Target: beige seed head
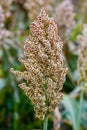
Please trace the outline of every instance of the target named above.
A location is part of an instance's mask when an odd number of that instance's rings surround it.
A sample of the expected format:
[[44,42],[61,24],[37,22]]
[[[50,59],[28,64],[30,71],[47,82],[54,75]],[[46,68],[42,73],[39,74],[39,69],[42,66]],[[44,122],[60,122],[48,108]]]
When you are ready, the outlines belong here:
[[28,97],[32,102],[35,106],[34,109],[36,113],[36,117],[41,118],[39,119],[44,119],[46,113],[48,112],[52,112],[60,101],[61,101],[63,95],[60,91],[62,90],[63,84],[65,81],[65,76],[67,72],[67,69],[63,67],[62,48],[62,44],[63,44],[59,36],[58,35],[57,29],[57,25],[55,24],[54,19],[49,17],[44,9],[42,9],[40,13],[34,22],[31,23],[30,30],[32,35],[30,35],[25,43],[24,50],[24,60],[23,58],[19,58],[19,61],[25,66],[26,70],[25,72],[14,71],[14,69],[11,69],[11,72],[15,74],[16,76],[21,77],[27,81],[28,86],[24,83],[23,82],[20,86],[24,91]]
[[84,24],[82,32],[82,35],[78,35],[78,39],[77,37],[79,44],[80,42],[79,51],[78,63],[79,77],[79,81],[82,82],[87,82],[87,24]]

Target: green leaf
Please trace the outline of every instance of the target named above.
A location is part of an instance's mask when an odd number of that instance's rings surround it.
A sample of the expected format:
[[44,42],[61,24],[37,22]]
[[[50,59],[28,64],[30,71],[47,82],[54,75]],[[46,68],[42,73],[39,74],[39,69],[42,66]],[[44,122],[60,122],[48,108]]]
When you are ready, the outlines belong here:
[[81,123],[86,130],[87,128],[87,101],[85,100],[84,99],[82,106],[82,118]]
[[62,102],[67,112],[67,116],[66,114],[68,120],[71,122],[73,129],[73,130],[77,130],[77,123],[79,110],[78,103],[73,99],[69,96],[65,96],[63,101]]
[[70,35],[70,40],[73,42],[75,42],[77,36],[81,31],[82,28],[81,23],[78,23],[72,31]]

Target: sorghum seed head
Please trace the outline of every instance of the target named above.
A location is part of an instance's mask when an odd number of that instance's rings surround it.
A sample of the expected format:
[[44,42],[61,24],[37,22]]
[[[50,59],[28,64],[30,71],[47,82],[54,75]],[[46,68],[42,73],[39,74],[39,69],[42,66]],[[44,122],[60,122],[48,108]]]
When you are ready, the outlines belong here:
[[22,58],[19,59],[21,63],[23,63],[26,69],[27,70],[23,72],[15,71],[12,69],[11,68],[11,72],[15,74],[16,76],[24,78],[31,87],[26,87],[28,86],[24,83],[23,82],[20,86],[31,100],[35,106],[34,111],[35,109],[36,115],[36,117],[43,119],[44,119],[45,115],[48,111],[51,112],[53,111],[62,98],[62,95],[64,95],[60,92],[63,86],[64,80],[65,82],[65,77],[67,70],[67,69],[63,67],[62,48],[62,42],[59,36],[58,37],[57,26],[54,21],[53,18],[49,18],[47,14],[46,13],[45,9],[42,9],[39,15],[35,21],[31,23],[30,30],[32,34],[27,40],[25,43],[24,50],[24,59]]

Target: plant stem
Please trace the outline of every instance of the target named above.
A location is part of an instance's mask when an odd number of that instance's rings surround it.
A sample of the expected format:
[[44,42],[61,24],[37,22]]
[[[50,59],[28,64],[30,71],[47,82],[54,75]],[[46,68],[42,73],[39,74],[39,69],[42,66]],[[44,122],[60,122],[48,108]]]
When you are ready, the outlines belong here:
[[48,124],[48,115],[46,114],[43,124],[43,130],[47,130]]

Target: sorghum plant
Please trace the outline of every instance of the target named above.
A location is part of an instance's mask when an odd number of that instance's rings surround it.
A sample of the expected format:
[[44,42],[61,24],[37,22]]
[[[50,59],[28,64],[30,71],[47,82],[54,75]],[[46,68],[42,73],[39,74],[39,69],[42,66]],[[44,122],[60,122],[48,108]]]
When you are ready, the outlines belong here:
[[85,83],[87,83],[87,24],[84,24],[83,31],[82,30],[82,35],[80,35],[78,36],[78,40],[80,44],[79,51],[78,65],[79,75],[79,81]]
[[[1,5],[0,8],[0,46],[2,43],[2,46],[5,41],[5,39],[11,35],[9,31],[5,29],[4,25],[5,19],[6,18],[5,15],[4,11]],[[3,41],[4,41],[4,42],[3,43]]]
[[79,113],[77,114],[79,114],[77,124],[77,129],[80,129],[81,126],[79,125],[81,125],[82,115],[81,116],[82,107],[84,99],[83,95],[84,95],[85,92],[87,92],[87,39],[86,41],[87,37],[86,38],[87,34],[87,25],[84,25],[83,32],[82,30],[82,35],[79,35],[78,38],[80,44],[79,49],[78,62],[77,61],[78,65],[77,63],[79,75],[79,79],[78,82],[79,80],[79,85],[81,89],[80,88],[80,92],[81,90],[80,95],[79,109]]
[[81,47],[83,48],[80,48],[79,58],[78,61],[78,65],[79,75],[80,79],[79,77],[80,82],[85,82],[86,84],[87,80],[87,44]]
[[47,130],[47,126],[46,126],[49,113],[53,112],[57,105],[61,100],[63,96],[63,94],[61,91],[63,84],[65,80],[65,76],[67,72],[67,68],[64,68],[63,66],[62,47],[63,44],[58,34],[57,30],[57,26],[54,21],[53,18],[49,18],[45,11],[45,9],[42,9],[39,15],[35,21],[31,23],[30,30],[31,33],[25,43],[24,48],[24,58],[19,58],[19,61],[24,64],[24,65],[26,69],[24,72],[16,71],[12,68],[11,71],[13,73],[17,76],[23,78],[26,82],[19,85],[21,89],[23,89],[26,94],[30,100],[31,100],[34,105],[34,109],[37,117],[40,119],[44,120],[44,130]]
[[73,5],[70,0],[66,0],[62,2],[56,6],[54,14],[54,18],[58,25],[58,26],[62,27],[60,26],[70,27],[71,28],[73,26],[74,22],[73,18],[74,16],[74,9]]

